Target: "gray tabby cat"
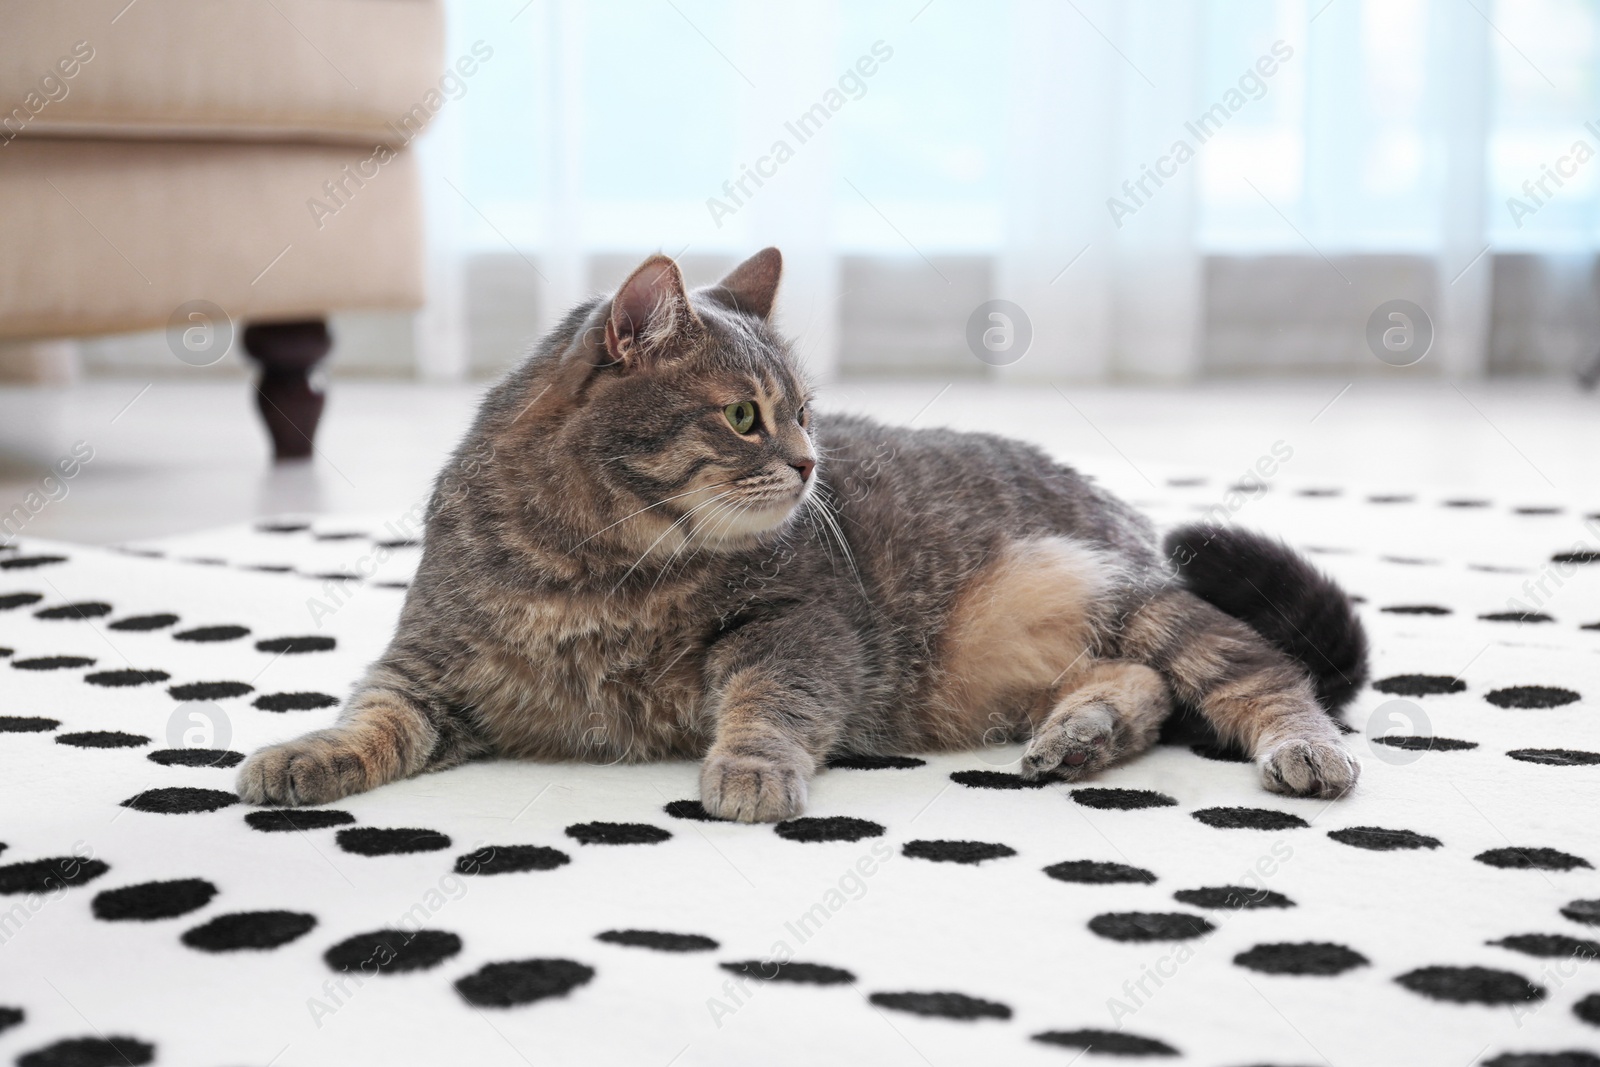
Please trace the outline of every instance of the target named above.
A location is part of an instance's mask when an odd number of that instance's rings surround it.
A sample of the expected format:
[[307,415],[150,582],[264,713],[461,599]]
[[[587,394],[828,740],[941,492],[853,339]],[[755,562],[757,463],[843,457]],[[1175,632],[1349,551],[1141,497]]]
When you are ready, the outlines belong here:
[[862,418],[817,415],[788,345],[768,324],[782,263],[776,248],[763,250],[710,288],[687,293],[675,262],[657,254],[641,264],[614,295],[582,304],[488,395],[473,427],[437,481],[428,516],[423,557],[390,647],[359,684],[335,726],[255,753],[240,771],[239,794],[250,803],[316,804],[479,757],[632,761],[701,757],[701,801],[712,816],[748,821],[785,819],[804,810],[810,780],[831,756],[959,750],[1003,738],[1027,741],[1021,775],[1076,780],[1147,749],[1176,710],[1255,758],[1266,788],[1294,796],[1339,796],[1360,773],[1329,716],[1365,679],[1365,641],[1345,595],[1281,544],[1238,531],[1189,527],[1159,550],[1150,522],[1082,476],[1025,444],[988,435],[884,427]]

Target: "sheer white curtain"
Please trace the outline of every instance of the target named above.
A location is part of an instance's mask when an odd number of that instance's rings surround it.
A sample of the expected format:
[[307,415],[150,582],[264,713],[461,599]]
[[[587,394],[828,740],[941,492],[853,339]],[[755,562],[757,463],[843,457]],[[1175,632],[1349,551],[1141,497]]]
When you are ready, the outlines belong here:
[[[495,51],[464,95],[442,110],[426,148],[437,287],[424,334],[425,370],[441,377],[467,372],[467,333],[488,313],[467,268],[481,258],[508,274],[496,293],[523,294],[527,326],[547,324],[604,277],[595,264],[659,249],[710,266],[772,243],[785,249],[788,273],[779,313],[818,373],[848,371],[859,321],[842,321],[844,263],[893,266],[884,290],[950,327],[949,345],[962,348],[959,325],[983,298],[1010,299],[1029,315],[1035,338],[1026,359],[989,373],[1015,380],[1189,379],[1218,365],[1218,336],[1276,337],[1272,322],[1301,313],[1335,339],[1307,343],[1331,359],[1359,341],[1361,321],[1380,296],[1419,294],[1436,322],[1434,369],[1461,376],[1485,370],[1497,257],[1520,252],[1594,254],[1600,210],[1595,164],[1564,165],[1562,185],[1536,183],[1581,138],[1600,150],[1599,107],[1595,0],[770,0],[454,0],[451,57],[482,40]],[[1219,311],[1216,263],[1245,262],[1241,306]],[[1249,262],[1271,256],[1296,280],[1253,294]],[[1507,208],[1531,179],[1540,202],[1531,215]],[[1425,266],[1419,279],[1389,266],[1385,256]],[[1206,321],[1227,313],[1239,321],[1231,334]]]

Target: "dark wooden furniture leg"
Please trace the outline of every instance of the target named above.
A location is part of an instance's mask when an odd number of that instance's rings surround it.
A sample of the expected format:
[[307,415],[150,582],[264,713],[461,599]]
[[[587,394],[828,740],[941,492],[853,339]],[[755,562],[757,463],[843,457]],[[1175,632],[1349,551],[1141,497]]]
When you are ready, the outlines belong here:
[[272,438],[276,461],[308,458],[313,452],[312,441],[324,407],[325,395],[315,389],[310,380],[311,370],[331,351],[332,339],[324,319],[302,321],[252,324],[243,331],[243,343],[246,353],[263,367],[257,387],[258,406]]

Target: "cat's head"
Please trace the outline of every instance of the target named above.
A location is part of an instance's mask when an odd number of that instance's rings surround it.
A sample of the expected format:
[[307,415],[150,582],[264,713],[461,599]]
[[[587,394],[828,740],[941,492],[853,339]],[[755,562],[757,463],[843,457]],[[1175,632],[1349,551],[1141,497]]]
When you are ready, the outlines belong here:
[[675,261],[661,254],[648,257],[609,298],[576,312],[535,362],[543,366],[523,385],[542,446],[535,477],[552,478],[562,492],[562,512],[573,528],[637,552],[673,552],[688,545],[723,551],[747,547],[782,533],[815,491],[818,454],[811,435],[810,390],[787,344],[768,323],[781,271],[779,250],[769,247],[742,263],[714,286],[688,291]]

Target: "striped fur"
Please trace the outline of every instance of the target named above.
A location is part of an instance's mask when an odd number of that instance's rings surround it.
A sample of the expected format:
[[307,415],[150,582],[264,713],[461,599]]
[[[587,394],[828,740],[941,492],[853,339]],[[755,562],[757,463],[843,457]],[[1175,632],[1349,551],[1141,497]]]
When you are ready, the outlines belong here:
[[[702,757],[701,797],[711,813],[741,820],[783,819],[803,809],[810,780],[831,754],[950,750],[1002,739],[1027,740],[1024,775],[1080,778],[1147,748],[1173,707],[1190,707],[1259,759],[1266,787],[1294,794],[1336,795],[1353,784],[1359,767],[1345,755],[1302,667],[1248,626],[1184,589],[1143,516],[1033,447],[994,436],[888,428],[861,418],[811,418],[808,388],[787,344],[767,323],[780,260],[769,248],[710,289],[687,293],[672,261],[652,256],[612,298],[582,304],[489,394],[472,429],[436,481],[423,556],[391,644],[348,701],[337,726],[255,754],[240,771],[240,795],[255,803],[317,804],[421,772],[493,756],[604,762]],[[759,424],[741,435],[723,410],[746,400],[759,405]]]

